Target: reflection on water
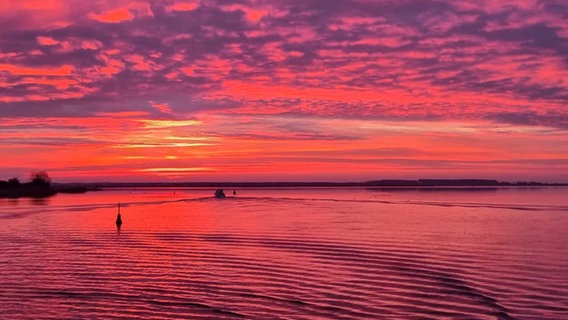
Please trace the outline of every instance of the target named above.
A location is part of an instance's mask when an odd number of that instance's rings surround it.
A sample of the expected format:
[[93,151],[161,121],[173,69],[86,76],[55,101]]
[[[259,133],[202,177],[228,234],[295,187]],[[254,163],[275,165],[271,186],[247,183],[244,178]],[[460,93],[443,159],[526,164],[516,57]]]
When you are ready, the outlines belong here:
[[46,198],[31,198],[30,201],[32,205],[37,206],[44,206],[49,204],[50,202],[50,198],[48,197],[44,197]]
[[[239,196],[220,200],[211,198],[212,190],[190,189],[129,191],[107,191],[81,195],[57,195],[39,211],[35,204],[20,203],[11,207],[2,199],[0,217],[0,304],[5,319],[113,318],[216,319],[250,318],[321,319],[425,318],[472,319],[568,319],[568,263],[567,248],[568,206],[565,189],[527,190],[500,190],[484,193],[461,190],[456,192],[376,192],[363,189],[319,189],[239,190]],[[127,217],[122,230],[116,224],[118,201]]]

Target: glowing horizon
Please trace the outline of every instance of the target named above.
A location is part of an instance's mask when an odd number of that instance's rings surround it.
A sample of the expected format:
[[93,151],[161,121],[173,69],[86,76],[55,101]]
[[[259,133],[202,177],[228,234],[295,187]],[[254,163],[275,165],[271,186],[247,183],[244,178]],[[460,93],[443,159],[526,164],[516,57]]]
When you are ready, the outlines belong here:
[[205,1],[98,1],[87,3],[64,1],[11,0],[0,5],[0,119],[0,181],[15,177],[25,179],[31,171],[46,170],[55,182],[138,181],[357,181],[384,179],[455,178],[481,178],[516,181],[568,182],[568,22],[561,12],[568,12],[568,3],[556,0],[480,1],[369,1],[365,0],[309,1]]

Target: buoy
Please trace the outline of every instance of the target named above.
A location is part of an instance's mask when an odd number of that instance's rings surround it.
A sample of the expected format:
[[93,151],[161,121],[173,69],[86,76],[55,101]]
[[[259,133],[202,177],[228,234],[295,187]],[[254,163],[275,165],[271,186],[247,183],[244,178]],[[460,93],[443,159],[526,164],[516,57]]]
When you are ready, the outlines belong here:
[[122,221],[120,211],[120,203],[118,203],[118,211],[116,221],[117,228],[120,228],[122,224]]

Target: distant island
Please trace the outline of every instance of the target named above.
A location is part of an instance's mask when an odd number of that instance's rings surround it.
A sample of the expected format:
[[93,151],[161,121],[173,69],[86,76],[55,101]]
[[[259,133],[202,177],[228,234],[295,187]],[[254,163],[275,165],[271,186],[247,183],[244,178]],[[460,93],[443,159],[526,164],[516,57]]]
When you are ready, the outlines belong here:
[[52,181],[44,170],[39,172],[33,172],[31,175],[31,181],[27,183],[21,183],[18,178],[13,178],[6,181],[0,181],[0,198],[11,198],[28,197],[39,198],[48,197],[57,193],[50,185]]
[[363,182],[107,182],[74,184],[89,188],[101,189],[108,188],[141,188],[164,187],[190,187],[213,188],[267,188],[290,187],[413,187],[418,188],[441,187],[496,187],[519,186],[568,186],[568,183],[548,183],[528,181],[512,182],[504,182],[496,180],[486,179],[434,179],[400,180],[390,179],[388,180],[374,180]]
[[18,198],[22,197],[41,198],[49,197],[59,193],[82,193],[95,189],[90,189],[84,186],[72,184],[60,185],[55,186],[51,183],[51,179],[45,170],[31,173],[31,181],[26,183],[21,183],[18,178],[13,178],[6,181],[0,180],[0,198]]
[[27,197],[40,198],[52,196],[58,193],[84,193],[88,191],[95,191],[107,188],[143,188],[166,187],[190,187],[213,188],[265,188],[300,187],[357,187],[380,188],[434,188],[438,187],[459,188],[481,188],[559,186],[568,186],[568,183],[548,183],[528,181],[512,182],[505,182],[489,179],[426,179],[408,180],[386,179],[361,182],[162,182],[141,182],[137,183],[121,182],[77,183],[53,183],[45,171],[31,173],[31,182],[21,183],[16,177],[5,181],[0,181],[0,198],[14,198]]
[[509,186],[566,186],[568,183],[546,183],[530,181],[509,182],[505,182],[489,179],[420,179],[416,180],[374,180],[363,183],[368,186],[386,186],[390,187],[397,186],[422,187],[450,187],[454,186],[465,187],[475,187],[479,186],[486,187]]

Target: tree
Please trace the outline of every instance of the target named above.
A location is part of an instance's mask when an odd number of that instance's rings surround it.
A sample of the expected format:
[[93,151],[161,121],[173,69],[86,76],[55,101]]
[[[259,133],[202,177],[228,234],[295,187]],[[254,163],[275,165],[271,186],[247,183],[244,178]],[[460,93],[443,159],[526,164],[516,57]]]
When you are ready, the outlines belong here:
[[7,182],[10,187],[20,187],[21,185],[21,184],[18,178],[14,177],[16,178],[9,179]]
[[32,185],[39,186],[47,187],[50,186],[51,180],[49,176],[46,171],[39,171],[37,172],[32,172],[31,177],[31,181]]

